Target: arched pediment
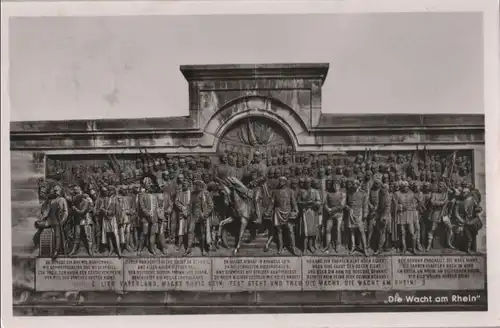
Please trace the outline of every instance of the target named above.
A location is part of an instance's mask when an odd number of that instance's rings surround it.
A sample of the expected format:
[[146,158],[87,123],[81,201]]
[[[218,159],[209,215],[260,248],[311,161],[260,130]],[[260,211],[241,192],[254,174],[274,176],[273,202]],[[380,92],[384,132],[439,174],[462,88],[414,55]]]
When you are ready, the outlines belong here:
[[288,133],[295,149],[298,145],[297,136],[307,131],[306,125],[302,119],[295,111],[279,100],[269,97],[257,95],[250,95],[237,98],[225,104],[215,112],[204,127],[206,141],[203,143],[215,145],[217,139],[221,137],[229,126],[238,121],[244,118],[251,117],[257,119],[261,117],[269,119],[278,124]]

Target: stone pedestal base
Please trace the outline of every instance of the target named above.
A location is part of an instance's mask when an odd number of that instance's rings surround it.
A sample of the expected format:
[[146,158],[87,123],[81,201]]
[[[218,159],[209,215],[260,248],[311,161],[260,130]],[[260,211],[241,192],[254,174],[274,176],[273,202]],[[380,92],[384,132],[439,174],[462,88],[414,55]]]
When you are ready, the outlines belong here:
[[[356,256],[264,257],[122,258],[59,258],[55,260],[48,258],[36,258],[35,278],[35,291],[28,291],[29,296],[13,297],[18,300],[14,310],[21,315],[29,313],[33,315],[76,314],[118,314],[221,313],[336,312],[356,311],[475,310],[487,310],[486,277],[485,256],[424,255],[420,256],[390,256],[370,257]],[[100,307],[105,306],[107,310],[103,312]]]

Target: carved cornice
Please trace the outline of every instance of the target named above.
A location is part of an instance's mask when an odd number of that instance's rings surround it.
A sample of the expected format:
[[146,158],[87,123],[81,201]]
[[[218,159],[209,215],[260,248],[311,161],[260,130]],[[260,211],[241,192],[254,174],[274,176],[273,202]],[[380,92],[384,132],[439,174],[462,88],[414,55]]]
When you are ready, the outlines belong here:
[[[181,127],[177,118],[154,118],[145,120],[110,120],[11,122],[10,141],[12,150],[85,149],[160,148],[164,147],[174,149],[200,147],[208,150],[214,144],[205,140],[205,131],[201,129],[194,129],[188,125]],[[343,115],[323,114],[327,117],[322,120],[323,125],[310,130],[306,130],[295,136],[298,142],[297,147],[325,146],[341,146],[415,144],[455,145],[476,144],[484,144],[484,115]],[[177,125],[173,129],[172,122]]]
[[[63,134],[108,135],[125,133],[130,134],[165,133],[180,134],[202,132],[202,130],[193,128],[188,117],[170,117],[166,118],[132,119],[110,119],[55,121],[15,121],[10,123],[10,138],[25,135],[34,135],[45,136]],[[322,114],[320,124],[314,130],[326,131],[330,130],[343,131],[341,130],[369,131],[380,130],[385,131],[414,129],[419,130],[437,130],[441,129],[448,130],[484,130],[484,114],[455,114],[451,115],[433,114],[424,115],[414,114],[405,115],[401,114],[388,115],[368,114],[354,115]]]
[[254,64],[232,65],[184,65],[180,66],[181,72],[189,82],[195,81],[218,80],[237,80],[260,79],[315,79],[324,81],[328,72],[329,67],[328,63],[306,63],[302,64]]

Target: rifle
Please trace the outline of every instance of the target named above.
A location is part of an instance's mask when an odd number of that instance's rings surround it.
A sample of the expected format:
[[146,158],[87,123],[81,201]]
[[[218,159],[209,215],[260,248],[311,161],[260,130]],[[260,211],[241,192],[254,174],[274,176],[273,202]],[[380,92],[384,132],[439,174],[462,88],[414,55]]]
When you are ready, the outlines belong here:
[[108,154],[108,158],[109,158],[112,165],[111,166],[114,172],[114,173],[119,175],[123,170],[115,155],[113,154]]
[[[448,187],[451,181],[451,174],[455,165],[456,155],[456,150],[453,154],[452,161],[452,163],[449,176],[448,178],[447,187]],[[443,217],[445,209],[447,208],[448,204],[445,204],[441,210],[439,216],[439,218]]]

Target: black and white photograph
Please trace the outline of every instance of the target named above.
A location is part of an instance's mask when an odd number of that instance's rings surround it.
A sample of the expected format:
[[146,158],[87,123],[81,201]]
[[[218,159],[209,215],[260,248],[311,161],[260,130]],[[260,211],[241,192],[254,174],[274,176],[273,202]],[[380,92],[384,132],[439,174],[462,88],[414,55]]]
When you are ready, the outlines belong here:
[[194,325],[223,326],[214,318],[233,318],[232,326],[272,325],[277,315],[293,315],[284,326],[303,327],[351,326],[350,322],[367,326],[424,325],[445,323],[499,325],[495,252],[498,247],[499,146],[498,127],[498,10],[493,1],[434,2],[431,6],[402,0],[386,11],[364,2],[303,3],[310,13],[299,10],[299,4],[260,3],[261,13],[249,4],[220,4],[220,11],[203,3],[159,2],[120,8],[120,3],[36,3],[2,4],[2,67],[2,148],[2,285],[7,287],[9,303],[2,302],[14,320],[55,318],[70,325],[80,320],[123,320],[121,325],[155,320],[177,327],[191,317]]

